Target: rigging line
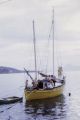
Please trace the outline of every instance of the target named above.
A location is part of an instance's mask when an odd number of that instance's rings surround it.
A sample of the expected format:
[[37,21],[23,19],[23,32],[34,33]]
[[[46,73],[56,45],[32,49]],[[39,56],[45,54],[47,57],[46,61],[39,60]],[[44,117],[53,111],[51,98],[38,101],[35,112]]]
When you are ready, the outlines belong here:
[[48,49],[48,53],[46,57],[47,58],[46,63],[46,74],[48,71],[48,66],[47,68],[48,65],[49,60],[48,62],[49,58],[48,60],[49,56],[48,58],[49,55],[49,42],[51,35],[52,28],[53,26],[53,22],[51,25],[50,32],[48,38],[47,47]]
[[6,108],[5,109],[0,111],[0,113],[5,112],[5,110],[8,110],[12,108],[18,104],[18,103],[22,104],[20,103],[22,102],[18,102]]
[[27,70],[24,68],[24,69],[26,73],[30,78],[33,82],[34,80]]

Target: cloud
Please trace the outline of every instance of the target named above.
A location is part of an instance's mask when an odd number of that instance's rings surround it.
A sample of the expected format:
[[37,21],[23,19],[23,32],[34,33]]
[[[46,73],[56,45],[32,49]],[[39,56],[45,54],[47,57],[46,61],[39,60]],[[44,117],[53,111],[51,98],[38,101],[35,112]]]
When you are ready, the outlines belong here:
[[[79,37],[79,36],[77,32],[75,34],[77,35],[74,35],[74,32],[75,28],[78,29],[78,33],[79,32],[79,29],[77,28],[80,28],[78,22],[79,24],[79,19],[76,18],[78,18],[79,18],[79,14],[78,14],[80,10],[78,2],[80,2],[77,0],[75,3],[75,0],[52,0],[48,1],[48,0],[45,2],[45,0],[43,1],[38,0],[33,1],[33,0],[28,1],[24,0],[25,1],[17,0],[18,1],[13,0],[15,1],[11,1],[6,4],[5,4],[0,8],[1,18],[0,24],[1,26],[1,37],[11,38],[15,37],[15,39],[24,39],[25,37],[28,38],[28,36],[31,40],[30,34],[32,31],[32,20],[35,19],[36,25],[36,31],[39,31],[39,33],[37,33],[39,37],[40,40],[40,36],[42,40],[42,36],[46,38],[47,35],[49,30],[48,30],[50,25],[52,14],[52,8],[54,5],[55,13],[55,37],[58,39],[63,39],[65,38],[70,39],[75,37],[76,39],[78,35],[78,39]],[[75,18],[77,19],[76,20],[73,19]],[[48,29],[45,29],[46,28]]]
[[[52,17],[52,10],[54,5],[54,23],[55,45],[57,45],[57,48],[55,47],[57,54],[60,54],[61,51],[62,60],[63,64],[68,64],[68,63],[72,64],[76,64],[76,60],[78,65],[80,58],[79,50],[80,42],[79,43],[80,35],[80,5],[80,1],[78,0],[12,0],[0,5],[0,59],[1,57],[0,63],[1,65],[14,66],[22,67],[25,66],[30,67],[31,64],[28,62],[32,62],[33,63],[32,67],[34,65],[33,60],[34,60],[33,56],[32,43],[33,45],[32,39],[33,41],[32,21],[34,18],[35,22],[35,29],[37,44],[37,52],[40,52],[37,54],[41,57],[38,58],[38,61],[39,65],[41,60],[45,65],[45,60],[44,56],[47,56],[46,45],[45,45],[48,38],[49,33],[51,25]],[[50,49],[50,53],[51,55],[51,50],[53,49]],[[52,57],[50,54],[50,58]],[[51,61],[50,59],[50,63],[52,63]]]

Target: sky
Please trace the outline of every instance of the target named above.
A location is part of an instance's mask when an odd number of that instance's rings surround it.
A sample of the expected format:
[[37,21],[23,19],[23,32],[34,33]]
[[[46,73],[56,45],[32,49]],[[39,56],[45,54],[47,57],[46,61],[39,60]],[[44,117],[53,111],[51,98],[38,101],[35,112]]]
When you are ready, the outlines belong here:
[[[34,19],[35,23],[35,30],[37,45],[37,53],[38,65],[39,63],[38,68],[41,66],[46,66],[45,61],[47,56],[48,50],[50,51],[50,55],[48,59],[48,65],[49,63],[51,64],[52,63],[51,59],[51,55],[52,45],[48,48],[47,43],[50,30],[53,13],[53,7],[54,9],[54,30],[55,50],[55,64],[62,64],[66,70],[69,69],[80,69],[79,65],[80,61],[80,0],[0,0],[0,66],[5,66],[14,67],[22,69],[25,67],[29,69],[33,69],[34,64],[33,49],[33,39],[32,22]],[[47,47],[48,49],[46,50]]]

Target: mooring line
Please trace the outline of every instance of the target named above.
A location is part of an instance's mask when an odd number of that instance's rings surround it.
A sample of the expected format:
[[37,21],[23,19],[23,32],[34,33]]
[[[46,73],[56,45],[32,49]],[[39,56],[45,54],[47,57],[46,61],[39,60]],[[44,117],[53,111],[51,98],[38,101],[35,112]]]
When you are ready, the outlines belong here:
[[5,112],[5,111],[10,109],[16,105],[17,104],[22,102],[18,102],[13,105],[9,107],[8,107],[4,110],[0,111],[0,113]]

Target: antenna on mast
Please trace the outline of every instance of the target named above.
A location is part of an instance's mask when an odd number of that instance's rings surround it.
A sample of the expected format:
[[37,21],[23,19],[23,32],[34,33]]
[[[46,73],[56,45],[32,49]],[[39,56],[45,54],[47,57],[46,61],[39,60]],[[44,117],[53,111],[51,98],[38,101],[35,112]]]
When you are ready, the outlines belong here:
[[35,80],[37,80],[37,65],[36,58],[37,60],[36,55],[36,44],[35,31],[34,20],[33,21],[33,37],[34,49],[34,58],[35,70]]

